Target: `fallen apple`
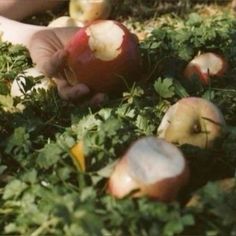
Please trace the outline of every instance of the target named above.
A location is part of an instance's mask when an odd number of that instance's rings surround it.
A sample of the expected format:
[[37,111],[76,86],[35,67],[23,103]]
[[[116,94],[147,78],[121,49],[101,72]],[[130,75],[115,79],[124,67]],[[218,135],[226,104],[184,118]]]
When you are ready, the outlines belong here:
[[99,19],[105,19],[109,16],[111,9],[111,0],[95,0],[97,1],[91,0],[71,0],[69,6],[69,13],[71,17],[79,21],[84,22],[88,22],[93,21]]
[[192,97],[188,97],[180,100],[169,108],[163,118],[158,129],[158,136],[172,143],[178,144],[180,145],[185,144],[189,144],[203,148],[208,148],[212,147],[216,139],[220,137],[223,133],[225,127],[225,123],[223,115],[220,111],[214,104],[207,100],[202,98]]
[[193,81],[191,80],[196,79],[199,81],[204,85],[208,85],[210,81],[209,81],[211,77],[220,77],[224,75],[228,68],[228,64],[226,60],[223,56],[210,52],[206,53],[204,53],[197,56],[192,60],[189,62],[184,71],[184,77],[189,81]]
[[60,27],[83,27],[84,25],[83,23],[77,20],[67,16],[63,16],[58,18],[57,18],[52,21],[48,24],[48,27],[53,27],[51,28]]
[[141,58],[139,50],[137,38],[132,34],[129,31],[125,26],[118,22],[109,20],[102,20],[100,21],[96,21],[78,30],[78,31],[66,46],[65,49],[68,53],[68,58],[67,62],[68,66],[68,70],[66,70],[68,80],[71,85],[74,85],[78,83],[84,83],[94,92],[115,92],[120,91],[126,87],[128,83],[138,80],[140,76],[141,66]]
[[25,87],[26,87],[27,82],[27,78],[25,77],[32,77],[36,79],[40,77],[43,77],[43,74],[39,72],[36,68],[29,68],[24,71],[15,78],[11,86],[11,90],[10,93],[12,97],[24,97],[26,93],[27,94],[31,94],[34,90],[39,91],[37,90],[42,89],[46,90],[46,91],[55,86],[53,82],[48,78],[44,77],[45,78],[40,79],[40,81],[33,86],[32,87],[30,90],[26,91]]
[[169,143],[164,140],[153,137],[144,137],[135,142],[128,150],[115,167],[113,172],[110,177],[108,184],[108,192],[115,197],[122,198],[130,194],[134,197],[148,196],[150,198],[156,199],[167,202],[175,199],[180,189],[187,183],[189,176],[189,171],[188,166],[180,150],[172,144]]

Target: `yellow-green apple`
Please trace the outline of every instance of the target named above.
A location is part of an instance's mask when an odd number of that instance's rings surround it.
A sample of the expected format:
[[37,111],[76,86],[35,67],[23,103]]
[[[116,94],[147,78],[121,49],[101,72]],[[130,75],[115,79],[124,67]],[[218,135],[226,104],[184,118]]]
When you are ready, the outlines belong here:
[[99,20],[101,21],[96,21],[78,30],[78,31],[65,47],[68,55],[67,65],[68,69],[66,71],[69,82],[72,86],[78,83],[84,83],[94,92],[104,92],[106,93],[116,91],[120,91],[126,87],[128,83],[138,80],[140,76],[141,60],[137,38],[123,25],[117,21],[107,20]]
[[225,58],[221,55],[215,54],[217,53],[207,52],[209,53],[204,53],[197,56],[190,61],[186,67],[184,71],[184,76],[187,80],[191,82],[193,78],[197,78],[203,85],[208,85],[209,83],[210,77],[220,77],[224,75],[228,68],[228,64]]
[[167,202],[175,199],[180,189],[187,183],[189,176],[189,169],[184,157],[180,150],[172,144],[165,141],[165,140],[154,137],[145,137],[136,141],[128,150],[116,165],[113,172],[110,177],[108,184],[108,192],[116,198],[122,198],[130,194],[131,196],[136,197],[146,196],[150,198],[156,199]]
[[111,7],[111,0],[71,0],[69,6],[69,13],[71,17],[79,21],[84,22],[88,22],[93,21],[99,19],[108,19],[106,18],[110,15]]
[[185,144],[189,144],[203,148],[209,148],[213,146],[215,140],[221,136],[224,132],[225,125],[225,121],[223,116],[219,109],[212,103],[206,99],[194,97],[188,97],[180,100],[169,108],[163,118],[158,128],[158,137],[163,138],[168,141],[180,145]]

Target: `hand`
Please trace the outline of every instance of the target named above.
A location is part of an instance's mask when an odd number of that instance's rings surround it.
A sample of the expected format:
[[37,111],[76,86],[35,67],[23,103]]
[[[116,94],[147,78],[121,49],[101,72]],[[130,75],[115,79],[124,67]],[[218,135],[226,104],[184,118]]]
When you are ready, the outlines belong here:
[[[75,102],[82,102],[83,98],[84,98],[90,95],[90,89],[84,84],[70,85],[68,81],[70,81],[69,75],[69,71],[66,65],[67,52],[64,49],[64,47],[73,35],[78,31],[78,27],[73,27],[69,28],[52,28],[39,31],[33,35],[31,39],[28,47],[30,52],[31,57],[37,68],[46,76],[53,79],[57,86],[58,92],[63,99],[68,100]],[[104,99],[104,94],[100,93],[92,96],[87,103],[89,104],[96,105],[100,104]]]

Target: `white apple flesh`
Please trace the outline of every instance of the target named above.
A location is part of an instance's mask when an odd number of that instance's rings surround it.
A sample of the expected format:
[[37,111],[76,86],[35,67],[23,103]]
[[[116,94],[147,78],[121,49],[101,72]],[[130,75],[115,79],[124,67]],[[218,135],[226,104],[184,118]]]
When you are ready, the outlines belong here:
[[146,137],[140,139],[133,144],[128,150],[115,167],[108,183],[108,192],[115,197],[122,198],[130,194],[134,197],[138,197],[145,196],[167,202],[175,199],[180,189],[187,183],[189,176],[189,170],[186,162],[182,154],[178,148],[162,139],[158,139],[155,137]]
[[202,84],[207,85],[209,84],[210,77],[219,77],[224,75],[228,67],[228,65],[225,59],[221,56],[217,54],[209,52],[210,53],[204,53],[197,56],[192,60],[189,63],[186,67],[184,71],[184,75],[186,79],[190,81],[195,77],[199,80]]
[[78,83],[84,83],[94,92],[103,92],[120,91],[130,82],[138,80],[140,76],[141,58],[137,40],[133,34],[131,34],[127,28],[119,22],[107,20],[103,20],[99,21],[96,21],[79,30],[65,48],[68,53],[68,58],[67,65],[68,63],[67,77],[70,84],[74,85]]
[[169,142],[181,145],[184,144],[189,144],[203,148],[208,148],[212,147],[216,139],[220,137],[224,133],[225,123],[224,118],[222,114],[218,108],[214,104],[209,101],[205,99],[194,97],[188,97],[180,100],[169,108],[163,118],[158,129],[158,137],[163,138]]
[[79,21],[84,22],[89,22],[100,19],[107,19],[110,13],[111,9],[111,1],[109,0],[71,0],[70,2],[69,9],[69,13],[71,17]]

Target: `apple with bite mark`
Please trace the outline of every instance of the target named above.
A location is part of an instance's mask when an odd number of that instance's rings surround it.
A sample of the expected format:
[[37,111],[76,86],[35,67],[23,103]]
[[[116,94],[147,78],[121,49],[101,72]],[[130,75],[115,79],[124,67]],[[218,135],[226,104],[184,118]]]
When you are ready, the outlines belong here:
[[79,21],[84,22],[88,22],[93,21],[99,19],[105,19],[110,15],[111,9],[111,0],[95,0],[97,1],[91,0],[71,0],[69,6],[69,13],[71,17]]
[[74,85],[78,83],[84,83],[94,92],[103,92],[105,93],[122,91],[128,84],[138,80],[141,72],[141,58],[137,39],[125,26],[118,22],[109,20],[103,20],[99,21],[96,21],[78,30],[78,31],[65,47],[68,56],[67,59],[67,69],[66,71],[68,80],[71,85]]
[[218,108],[214,104],[207,100],[202,98],[192,97],[188,97],[180,100],[169,108],[163,118],[158,129],[158,137],[163,138],[169,142],[181,145],[184,144],[189,144],[203,148],[211,148],[217,138],[218,138],[224,133],[225,125],[224,117]]
[[207,52],[209,53],[204,53],[197,56],[192,60],[189,62],[184,71],[184,76],[187,80],[191,81],[192,79],[196,78],[204,85],[208,85],[210,81],[210,77],[220,77],[224,75],[228,68],[228,64],[226,60],[223,56],[216,54],[217,53]]
[[189,176],[189,171],[188,166],[180,150],[172,144],[169,143],[164,140],[153,137],[144,137],[135,142],[128,150],[115,167],[113,172],[110,177],[108,184],[108,192],[116,198],[123,198],[129,194],[133,197],[139,197],[144,196],[166,202],[171,201],[175,199],[180,189],[187,183]]

